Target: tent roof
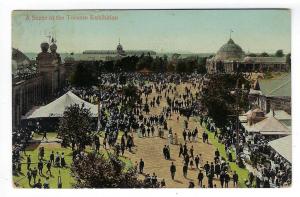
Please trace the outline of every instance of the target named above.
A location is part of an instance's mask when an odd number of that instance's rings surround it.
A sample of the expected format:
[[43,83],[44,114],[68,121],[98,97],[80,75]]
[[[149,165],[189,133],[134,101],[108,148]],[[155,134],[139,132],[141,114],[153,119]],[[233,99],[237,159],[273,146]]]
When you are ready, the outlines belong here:
[[285,137],[284,137],[274,140],[270,142],[269,143],[270,146],[283,157],[289,161],[290,162],[292,162],[292,135],[290,135]]
[[[275,110],[274,113],[275,116],[274,117],[278,120],[291,120],[291,115],[290,115],[286,112],[283,110]],[[266,117],[272,117],[273,115],[273,111],[271,110],[267,115],[266,113]]]
[[291,133],[290,129],[283,125],[282,123],[272,116],[273,117],[269,117],[257,123],[250,126],[249,126],[246,124],[244,124],[245,129],[249,132],[259,132],[263,134],[265,132],[266,132],[270,135],[273,133],[275,135],[279,134],[280,131],[280,134],[289,134]]
[[35,110],[31,115],[29,115],[27,119],[36,118],[55,117],[63,117],[63,114],[66,108],[72,105],[76,104],[80,105],[84,104],[84,108],[87,108],[91,110],[92,116],[97,117],[98,112],[98,108],[97,106],[83,100],[74,94],[70,91],[58,98],[52,102]]

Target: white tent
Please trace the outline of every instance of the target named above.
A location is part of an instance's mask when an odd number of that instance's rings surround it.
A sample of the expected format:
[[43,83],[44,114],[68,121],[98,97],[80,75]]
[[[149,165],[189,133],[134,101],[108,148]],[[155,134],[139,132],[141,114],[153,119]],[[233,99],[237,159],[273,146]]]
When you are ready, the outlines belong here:
[[279,154],[290,162],[292,162],[292,135],[291,135],[284,137],[274,140],[270,142],[269,143],[270,146]]
[[77,104],[80,106],[84,103],[84,108],[90,109],[91,112],[93,117],[97,117],[98,115],[98,106],[85,101],[80,98],[74,94],[70,91],[58,98],[52,102],[35,110],[32,114],[27,117],[27,119],[37,118],[56,117],[63,117],[63,114],[66,108],[72,105]]
[[275,118],[272,116],[250,126],[246,123],[242,124],[247,131],[250,132],[258,132],[264,135],[287,135],[291,134],[291,130]]

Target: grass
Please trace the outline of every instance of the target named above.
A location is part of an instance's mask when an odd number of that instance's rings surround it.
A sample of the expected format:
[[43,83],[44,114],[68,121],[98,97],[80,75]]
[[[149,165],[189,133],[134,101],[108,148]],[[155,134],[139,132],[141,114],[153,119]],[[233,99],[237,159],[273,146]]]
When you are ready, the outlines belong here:
[[[57,181],[59,173],[59,169],[60,170],[62,181],[62,187],[65,188],[72,188],[72,183],[74,183],[74,179],[71,175],[70,168],[68,167],[65,168],[51,167],[52,176],[49,177],[50,188],[57,188]],[[17,187],[24,188],[29,188],[31,187],[28,182],[27,175],[27,163],[26,165],[27,156],[26,157],[22,152],[21,158],[22,156],[22,163],[21,172],[24,174],[20,174],[16,176],[13,176],[13,180]],[[65,157],[65,161],[69,167],[72,161],[72,150],[69,148],[64,148],[56,147],[54,148],[45,148],[45,152],[44,163],[49,159],[52,150],[54,153],[59,152],[60,154],[64,151]],[[27,150],[26,153],[31,155],[31,159],[33,164],[31,164],[30,168],[32,169],[37,166],[38,158],[38,148],[37,148],[33,150]],[[47,175],[46,174],[47,167],[44,165],[43,172],[44,176],[41,176],[37,175],[37,177],[36,182],[40,177],[42,185],[45,180]],[[31,181],[32,185],[33,183],[33,178]]]
[[[48,147],[48,145],[45,145],[45,150],[44,163],[45,163],[49,160],[51,152],[54,151],[54,155],[57,151],[61,154],[63,151],[65,155],[65,160],[67,164],[67,168],[61,168],[52,166],[51,168],[52,176],[49,177],[50,188],[57,188],[57,182],[60,169],[60,171],[62,182],[62,188],[72,188],[72,184],[75,183],[74,177],[72,177],[70,168],[69,168],[72,162],[72,152],[71,148],[63,148],[55,144],[53,148]],[[29,185],[27,177],[27,165],[26,163],[27,159],[27,155],[30,154],[31,156],[32,163],[29,167],[32,169],[37,166],[38,158],[38,149],[44,145],[39,145],[34,147],[28,147],[26,151],[26,156],[22,152],[21,156],[22,160],[22,165],[21,170],[22,174],[16,175],[13,176],[13,181],[18,188],[30,188],[33,184],[33,178],[31,181],[31,185]],[[130,159],[123,157],[119,157],[120,160],[125,163],[125,170],[134,167]],[[45,164],[44,165],[43,172],[44,176],[37,175],[36,182],[40,177],[42,185],[46,179],[46,173],[47,169]],[[101,147],[99,152],[103,154],[105,158],[108,158],[108,151],[111,150],[106,150]],[[47,134],[48,139],[58,135],[54,132]],[[85,152],[92,152],[91,147],[87,147]],[[40,137],[39,135],[35,135],[36,138]]]
[[[246,188],[245,180],[249,179],[248,178],[249,171],[245,168],[241,168],[234,162],[229,162],[230,167],[231,171],[236,171],[239,177],[239,179],[238,184],[240,188]],[[221,157],[223,157],[227,159],[227,156],[225,150],[225,145],[221,143],[219,143],[217,138],[214,138],[214,133],[205,128],[205,129],[207,132],[209,139],[209,141],[216,149],[217,147],[220,153]],[[236,156],[235,152],[232,152],[233,161],[235,161]]]

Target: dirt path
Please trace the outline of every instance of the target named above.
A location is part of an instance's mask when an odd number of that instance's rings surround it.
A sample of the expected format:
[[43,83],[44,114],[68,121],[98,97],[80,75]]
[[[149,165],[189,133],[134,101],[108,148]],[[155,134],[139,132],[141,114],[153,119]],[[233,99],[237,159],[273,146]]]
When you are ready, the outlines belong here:
[[[184,178],[182,171],[183,163],[183,158],[178,158],[179,150],[179,145],[170,145],[171,160],[165,160],[163,156],[162,150],[164,146],[168,144],[167,135],[165,131],[165,137],[166,138],[162,139],[156,136],[159,134],[155,131],[155,137],[148,137],[140,138],[134,133],[134,141],[136,146],[134,149],[134,153],[125,152],[124,156],[130,158],[133,164],[138,161],[142,158],[145,163],[144,173],[152,175],[153,171],[157,175],[160,181],[163,177],[166,183],[166,187],[171,188],[181,188],[188,187],[190,181],[193,181],[198,188],[198,183],[197,176],[199,171],[194,166],[194,170],[189,168],[187,178]],[[189,129],[193,129],[197,127],[199,131],[197,142],[187,142],[188,150],[193,144],[194,150],[194,155],[202,154],[203,163],[209,160],[209,164],[213,160],[215,148],[209,144],[203,143],[201,138],[203,131],[203,129],[193,116],[189,121]],[[182,133],[184,125],[184,120],[187,120],[182,115],[177,122],[177,116],[180,114],[172,114],[171,119],[167,121],[168,127],[172,127],[173,133],[177,133],[179,143],[184,144]],[[160,107],[151,108],[149,115],[150,114],[160,114],[163,106],[167,106],[166,100],[163,96]],[[176,166],[177,170],[174,182],[171,178],[169,170],[172,160]],[[188,84],[184,84],[177,86],[178,93],[183,93],[185,86],[191,86]],[[215,178],[214,183],[218,187],[220,187],[220,180]],[[149,102],[152,98],[152,97],[157,95],[154,90],[153,93],[148,97]],[[208,185],[207,178],[205,176],[203,183],[206,187]],[[144,175],[140,175],[142,179]],[[232,187],[232,183],[230,183],[230,187]]]

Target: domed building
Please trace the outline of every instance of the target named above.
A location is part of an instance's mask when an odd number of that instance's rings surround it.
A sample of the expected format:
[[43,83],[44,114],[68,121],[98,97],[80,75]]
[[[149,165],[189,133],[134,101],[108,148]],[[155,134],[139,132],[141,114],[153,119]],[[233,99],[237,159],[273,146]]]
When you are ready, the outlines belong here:
[[219,61],[237,61],[241,60],[244,56],[245,54],[240,46],[238,45],[230,38],[228,42],[221,47],[214,58],[214,60]]
[[230,38],[227,43],[221,46],[221,48],[217,51],[216,55],[209,59],[207,59],[206,68],[208,73],[232,73],[237,71],[244,72],[255,72],[276,71],[287,71],[288,67],[286,64],[286,57],[253,57],[247,56],[243,50],[239,45],[234,42],[232,38]]

